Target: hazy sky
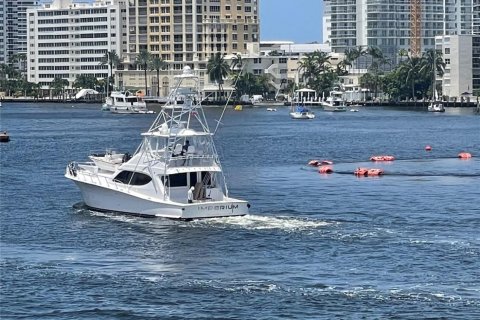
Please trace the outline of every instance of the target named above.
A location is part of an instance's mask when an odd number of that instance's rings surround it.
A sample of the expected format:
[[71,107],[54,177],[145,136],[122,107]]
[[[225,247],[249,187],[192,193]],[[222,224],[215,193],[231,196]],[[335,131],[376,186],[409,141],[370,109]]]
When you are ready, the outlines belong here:
[[259,0],[260,5],[261,41],[276,40],[284,40],[293,41],[297,43],[304,43],[316,41],[322,43],[322,30],[323,0]]

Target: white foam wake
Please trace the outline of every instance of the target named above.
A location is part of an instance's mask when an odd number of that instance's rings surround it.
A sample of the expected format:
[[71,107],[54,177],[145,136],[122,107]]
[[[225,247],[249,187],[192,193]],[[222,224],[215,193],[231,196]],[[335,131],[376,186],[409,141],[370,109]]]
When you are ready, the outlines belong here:
[[293,231],[299,231],[316,229],[330,225],[330,222],[301,218],[296,218],[285,216],[276,216],[276,217],[252,215],[245,215],[247,216],[209,219],[207,223],[228,226],[237,226],[245,229],[254,230],[270,230],[275,229],[292,232]]

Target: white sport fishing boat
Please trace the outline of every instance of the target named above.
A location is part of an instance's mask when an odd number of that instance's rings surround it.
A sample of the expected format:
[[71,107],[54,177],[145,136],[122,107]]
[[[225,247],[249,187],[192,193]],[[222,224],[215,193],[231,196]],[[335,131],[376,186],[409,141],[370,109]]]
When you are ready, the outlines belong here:
[[333,90],[332,92],[331,90],[329,97],[327,97],[326,101],[322,102],[322,104],[324,111],[335,112],[343,112],[347,111],[347,108],[345,102],[342,97],[343,96],[343,92],[341,91],[337,91]]
[[[188,67],[184,67],[183,74],[176,77],[177,83],[168,100],[147,132],[142,133],[143,141],[132,156],[124,156],[117,153],[106,153],[103,157],[99,154],[91,156],[92,162],[81,163],[73,162],[66,167],[65,177],[75,182],[82,194],[86,206],[101,211],[112,211],[152,217],[164,217],[178,219],[190,219],[246,215],[250,206],[246,201],[230,197],[217,152],[200,102],[199,91],[199,79]],[[182,104],[176,103],[183,100]]]
[[105,102],[102,106],[102,110],[108,110],[113,113],[129,114],[148,113],[154,113],[147,110],[146,104],[142,97],[132,93],[128,91],[115,91],[111,93],[110,97],[106,98]]

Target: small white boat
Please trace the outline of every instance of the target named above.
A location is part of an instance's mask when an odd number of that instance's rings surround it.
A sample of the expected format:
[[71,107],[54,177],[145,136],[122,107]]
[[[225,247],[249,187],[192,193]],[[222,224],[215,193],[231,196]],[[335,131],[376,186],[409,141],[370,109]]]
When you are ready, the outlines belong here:
[[[127,154],[111,152],[90,155],[91,162],[80,163],[74,162],[69,163],[65,172],[65,177],[73,181],[80,190],[85,204],[90,208],[101,211],[111,211],[150,217],[163,217],[175,219],[190,219],[246,215],[250,206],[246,201],[230,197],[220,161],[203,109],[200,103],[199,77],[193,74],[189,67],[185,67],[182,75],[175,76],[177,83],[168,100],[148,131],[141,134],[143,141],[131,157]],[[181,95],[183,104],[176,104]]]
[[102,106],[102,110],[109,110],[113,113],[128,114],[149,113],[145,102],[141,96],[132,93],[128,91],[113,91]]
[[4,131],[0,133],[0,142],[9,142],[10,140],[9,133],[8,135],[7,131]]
[[326,101],[322,102],[322,104],[324,111],[335,112],[343,112],[347,111],[347,107],[342,97],[343,96],[343,92],[341,91],[337,91],[333,90],[335,91],[331,91],[329,97],[327,97]]
[[358,111],[360,110],[353,108],[348,111],[352,112],[360,112]]
[[273,111],[274,112],[278,110],[275,108],[267,108],[267,111]]
[[432,101],[428,106],[428,112],[445,112],[445,107],[444,107],[442,102],[440,101]]
[[307,108],[303,106],[299,105],[293,108],[293,109],[290,113],[291,118],[294,119],[313,119],[315,118],[315,114]]

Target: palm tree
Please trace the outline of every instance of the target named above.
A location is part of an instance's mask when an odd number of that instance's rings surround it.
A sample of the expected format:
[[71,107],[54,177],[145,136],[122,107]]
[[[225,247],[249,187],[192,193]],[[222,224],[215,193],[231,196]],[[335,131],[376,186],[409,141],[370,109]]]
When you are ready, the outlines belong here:
[[53,81],[51,82],[50,87],[53,88],[53,91],[55,95],[59,95],[57,94],[62,93],[62,96],[64,96],[64,91],[65,87],[69,85],[69,83],[67,79],[64,79],[59,77],[55,77]]
[[420,72],[420,68],[422,67],[421,62],[421,58],[417,57],[407,57],[407,61],[406,59],[402,64],[401,63],[398,69],[400,72],[404,72],[406,75],[405,82],[411,84],[412,96],[413,99],[415,99],[415,81],[418,77]]
[[98,84],[98,80],[97,79],[94,75],[90,74],[80,74],[75,80],[73,84],[74,88],[86,88],[95,89]]
[[157,96],[160,96],[160,77],[159,79],[160,74],[160,70],[165,69],[163,68],[167,66],[166,60],[165,62],[161,57],[157,56],[156,56],[152,58],[150,68],[151,66],[151,69],[156,71],[157,81]]
[[207,66],[207,71],[209,75],[209,80],[212,82],[217,82],[219,88],[220,96],[223,96],[223,84],[224,80],[228,75],[230,68],[228,64],[224,59],[223,55],[219,51],[217,53],[211,56],[208,61]]
[[436,75],[443,76],[445,69],[445,64],[443,60],[442,53],[440,50],[430,49],[423,53],[421,60],[421,66],[419,72],[425,75],[427,79],[432,79],[432,98],[434,95],[436,84]]
[[151,53],[146,50],[141,50],[139,54],[137,56],[135,62],[136,65],[141,67],[144,71],[145,89],[145,95],[147,95],[148,88],[147,81],[147,71],[151,63],[152,57]]
[[308,85],[315,76],[319,71],[314,57],[313,54],[306,54],[298,63],[299,65],[298,72],[302,72],[302,81],[306,81]]
[[117,67],[120,63],[120,59],[116,51],[112,50],[111,51],[107,51],[101,60],[100,65],[108,65],[109,67],[109,80],[108,80],[106,96],[108,96],[108,91],[111,83],[115,84],[113,73],[113,69]]

